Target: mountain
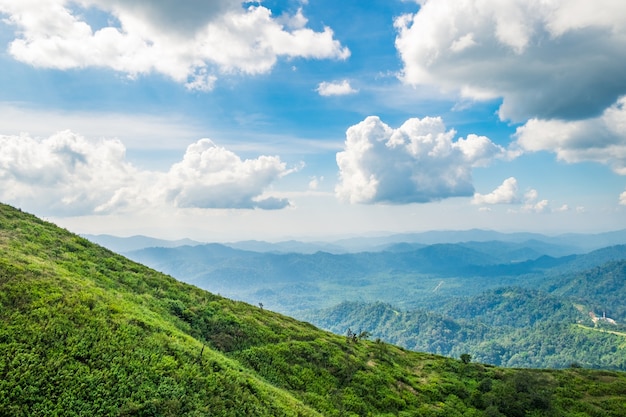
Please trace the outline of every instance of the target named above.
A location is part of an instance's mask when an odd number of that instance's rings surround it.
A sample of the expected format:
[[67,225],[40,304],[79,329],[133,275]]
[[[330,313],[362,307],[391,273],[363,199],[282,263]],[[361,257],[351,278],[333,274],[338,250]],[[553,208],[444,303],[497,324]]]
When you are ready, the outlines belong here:
[[345,253],[350,251],[345,248],[331,243],[321,242],[303,242],[294,240],[284,241],[273,243],[254,240],[248,240],[250,241],[230,242],[224,244],[232,248],[248,251],[274,253],[292,253],[313,254],[317,252],[338,253]]
[[611,260],[626,259],[626,244],[585,253],[556,257],[545,253],[560,253],[559,247],[534,241],[518,243],[486,241],[426,245],[404,244],[387,251],[336,254],[317,252],[312,254],[292,253],[263,253],[237,249],[221,244],[212,244],[171,248],[150,248],[126,253],[128,257],[184,281],[225,296],[255,304],[263,302],[269,309],[298,317],[301,312],[331,307],[344,301],[387,302],[405,310],[442,305],[449,297],[475,295],[491,288],[515,285],[534,288],[546,280],[546,276],[555,276],[566,271],[577,271],[590,268]]
[[623,415],[626,374],[575,369],[547,372],[499,369],[471,362],[467,355],[462,361],[409,351],[378,341],[368,341],[365,334],[343,337],[319,330],[310,325],[248,304],[232,301],[180,282],[127,259],[53,225],[5,205],[0,208],[0,415],[23,416],[47,415],[184,416],[206,415],[219,416],[459,415],[534,415],[561,416],[591,413],[612,416]]
[[94,235],[84,234],[83,237],[91,241],[118,253],[122,253],[152,247],[163,247],[194,246],[202,243],[190,239],[172,240],[168,240],[158,239],[140,235],[128,237],[119,237],[105,234],[99,235]]
[[[611,246],[586,253],[557,257],[546,255],[542,251],[559,251],[558,247],[537,241],[511,242],[486,241],[428,245],[414,244],[397,245],[390,251],[338,254],[262,253],[238,250],[217,244],[167,249],[147,249],[129,254],[134,259],[206,289],[255,304],[262,303],[268,308],[308,321],[333,332],[342,333],[348,328],[365,329],[382,340],[410,349],[456,357],[466,351],[482,362],[500,366],[545,367],[566,367],[574,362],[588,367],[626,370],[625,353],[621,348],[626,328],[605,328],[615,333],[600,333],[598,326],[606,323],[592,320],[590,313],[602,318],[603,312],[619,323],[626,323],[625,270],[617,266],[626,261],[626,245]],[[394,316],[380,312],[380,304],[402,313]],[[572,340],[577,340],[577,346],[585,349],[571,348]]]
[[[520,259],[530,259],[538,253],[557,257],[577,253],[583,253],[609,246],[626,244],[626,229],[617,231],[595,234],[567,234],[552,236],[535,233],[505,233],[487,230],[473,229],[462,231],[433,231],[418,233],[390,234],[366,237],[362,236],[329,241],[304,241],[290,240],[275,242],[252,240],[222,243],[230,248],[263,253],[291,253],[312,254],[319,252],[338,254],[364,252],[401,251],[412,250],[431,245],[457,243],[476,248],[490,248],[500,251],[505,247],[507,251],[520,250]],[[203,243],[189,239],[175,240],[165,240],[142,236],[120,237],[108,235],[82,235],[87,239],[119,253],[125,253],[153,247],[162,247],[195,246]]]
[[574,363],[590,368],[626,370],[626,326],[593,324],[587,306],[581,306],[565,299],[541,292],[512,287],[486,291],[478,296],[454,300],[436,311],[423,309],[404,311],[386,303],[344,302],[334,307],[302,315],[305,319],[318,326],[339,333],[348,328],[367,330],[374,337],[413,350],[430,352],[457,358],[463,352],[471,354],[478,361],[498,366],[548,368],[565,368]]
[[305,313],[300,317],[328,330],[340,332],[347,327],[365,329],[381,339],[410,349],[454,356],[466,351],[480,361],[500,366],[529,367],[566,367],[573,363],[582,364],[586,367],[626,370],[626,264],[626,260],[610,261],[589,269],[572,268],[572,265],[588,265],[623,253],[623,247],[610,247],[572,259],[564,270],[569,271],[555,276],[544,276],[536,288],[506,287],[487,289],[480,294],[461,297],[451,297],[440,304],[427,309],[402,310],[388,303],[345,302],[330,308]]
[[174,416],[227,416],[458,415],[488,416],[499,415],[514,416],[623,415],[626,374],[606,371],[598,372],[574,368],[562,371],[544,371],[501,369],[470,362],[472,358],[465,354],[462,361],[409,351],[378,341],[369,341],[366,334],[349,333],[347,337],[321,331],[311,325],[248,304],[232,301],[183,283],[127,259],[53,225],[5,205],[0,207],[0,415],[15,416],[55,415]]
[[482,242],[495,241],[517,243],[532,241],[542,242],[554,246],[559,246],[570,253],[582,253],[608,246],[626,244],[626,229],[602,233],[591,234],[573,233],[551,236],[535,233],[518,232],[514,233],[506,233],[488,230],[472,229],[457,231],[431,231],[415,233],[389,234],[372,237],[359,237],[337,240],[332,244],[349,248],[352,252],[363,251],[383,250],[389,246],[398,243],[416,243],[424,245],[430,245],[444,243]]
[[600,314],[605,313],[610,317],[626,324],[626,279],[626,260],[620,261],[610,261],[600,266],[587,270],[580,270],[555,277],[544,282],[542,288],[556,296],[568,298],[588,306],[590,310]]

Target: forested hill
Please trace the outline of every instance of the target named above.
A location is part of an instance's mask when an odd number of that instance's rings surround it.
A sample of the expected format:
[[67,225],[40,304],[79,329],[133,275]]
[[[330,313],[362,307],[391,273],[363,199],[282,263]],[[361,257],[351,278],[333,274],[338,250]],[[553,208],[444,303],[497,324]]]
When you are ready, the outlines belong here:
[[[510,367],[565,368],[573,365],[594,368],[626,370],[626,327],[619,325],[593,323],[586,309],[577,310],[582,306],[538,291],[512,287],[489,290],[478,296],[454,300],[437,311],[421,309],[404,311],[386,303],[345,302],[334,307],[310,313],[304,317],[320,327],[339,332],[346,328],[367,329],[373,336],[413,350],[432,352],[456,358],[465,351],[480,362]],[[600,318],[603,310],[596,310]]]
[[8,206],[0,204],[0,415],[15,416],[75,415],[164,416],[269,416],[414,415],[418,416],[489,415],[625,415],[626,374],[573,369],[562,371],[539,371],[500,369],[472,362],[407,351],[388,344],[366,340],[366,335],[338,336],[255,306],[222,298],[139,265],[68,232]]
[[465,354],[461,360],[408,351],[377,341],[369,341],[366,334],[335,335],[256,306],[226,299],[181,282],[124,258],[75,235],[8,206],[0,204],[0,416],[200,416],[354,416],[377,415],[446,416],[545,416],[626,415],[626,374],[575,369],[548,371],[501,369],[472,362]]
[[[375,337],[412,349],[456,357],[463,352],[471,353],[477,360],[500,366],[563,368],[573,364],[595,368],[626,370],[626,266],[626,260],[608,262],[590,269],[582,269],[545,277],[536,288],[525,288],[518,286],[505,286],[486,290],[479,294],[450,298],[433,307],[404,310],[388,303],[345,302],[336,306],[303,314],[303,318],[323,328],[338,332],[348,327],[368,329]],[[611,247],[577,259],[575,264],[586,265],[589,259],[601,260],[615,252],[622,253],[624,247]]]

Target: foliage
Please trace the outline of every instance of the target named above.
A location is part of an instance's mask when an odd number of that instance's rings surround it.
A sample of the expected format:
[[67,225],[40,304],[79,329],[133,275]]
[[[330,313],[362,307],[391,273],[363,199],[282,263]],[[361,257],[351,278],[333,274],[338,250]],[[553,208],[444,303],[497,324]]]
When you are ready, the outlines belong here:
[[8,206],[0,205],[0,415],[22,416],[43,415],[85,416],[102,415],[135,416],[364,416],[368,415],[437,416],[539,415],[544,416],[591,415],[621,416],[625,414],[626,374],[573,368],[562,371],[546,371],[503,369],[405,350],[378,340],[370,342],[361,331],[357,343],[347,342],[345,337],[319,330],[311,325],[251,305],[222,298],[125,259],[68,232]]
[[420,308],[436,309],[451,298],[478,295],[486,290],[507,286],[519,286],[538,289],[550,278],[559,276],[567,272],[576,272],[626,258],[626,246],[616,246],[584,254],[555,257],[549,256],[544,253],[562,253],[565,248],[559,250],[530,241],[522,244],[514,244],[503,242],[472,242],[423,246],[408,246],[407,250],[392,250],[377,252],[334,254],[319,252],[311,254],[291,253],[262,253],[240,250],[218,244],[169,248],[149,248],[128,254],[132,259],[210,291],[253,304],[263,303],[266,308],[295,316],[307,311],[331,307],[344,301],[378,301],[387,302],[406,310]]
[[591,311],[594,311],[601,315],[603,311],[609,316],[623,323],[626,322],[626,304],[624,300],[626,296],[626,260],[610,261],[605,264],[588,270],[578,271],[558,276],[544,283],[542,288],[554,295],[564,298],[572,299],[578,303],[588,306]]
[[[336,254],[260,253],[238,250],[217,244],[173,249],[154,248],[132,253],[133,257],[206,289],[308,321],[342,335],[347,328],[364,328],[383,340],[411,349],[456,357],[465,352],[470,353],[476,360],[500,366],[549,367],[565,368],[574,362],[593,368],[626,370],[623,336],[626,332],[626,246],[618,245],[583,254],[552,257],[567,252],[566,248],[530,241],[522,243],[488,242],[424,245],[394,245],[386,252]],[[603,313],[619,322],[616,326],[607,321],[591,321],[590,312],[601,318]]]
[[457,357],[464,353],[470,354],[474,360],[499,366],[547,368],[565,368],[574,362],[588,368],[626,370],[626,332],[618,326],[594,324],[588,316],[574,307],[573,303],[567,303],[546,293],[518,288],[509,287],[485,292],[478,296],[454,300],[441,307],[439,313],[422,310],[403,311],[389,304],[375,303],[344,302],[332,308],[310,313],[303,318],[321,327],[340,334],[346,328],[367,328],[377,338],[414,350],[431,352],[451,357]]

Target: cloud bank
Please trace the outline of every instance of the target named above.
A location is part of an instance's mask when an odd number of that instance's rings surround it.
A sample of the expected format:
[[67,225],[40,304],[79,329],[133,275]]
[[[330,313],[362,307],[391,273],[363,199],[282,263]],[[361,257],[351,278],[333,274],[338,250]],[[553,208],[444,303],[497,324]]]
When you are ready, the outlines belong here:
[[598,116],[626,92],[626,3],[612,0],[599,0],[592,2],[585,0],[469,0],[460,2],[452,0],[421,0],[419,12],[396,18],[395,25],[398,31],[396,46],[404,65],[401,77],[404,82],[414,85],[426,84],[460,92],[463,96],[478,100],[499,98],[503,100],[499,112],[501,119],[522,122],[531,118],[573,120]]
[[516,145],[526,152],[547,151],[555,152],[558,159],[571,163],[586,161],[592,161],[610,166],[617,174],[626,175],[626,96],[622,96],[615,104],[604,111],[601,116],[578,121],[547,120],[531,119],[525,125],[518,128],[515,134]]
[[18,203],[21,207],[38,207],[49,213],[63,212],[70,214],[100,211],[114,199],[116,195],[134,187],[134,177],[141,183],[144,175],[125,161],[125,148],[118,140],[110,140],[88,141],[84,138],[69,131],[64,131],[42,140],[35,139],[26,135],[18,136],[0,136],[0,198],[5,201]]
[[558,159],[571,163],[589,161],[609,165],[617,174],[626,175],[626,9],[626,3],[609,0],[588,1],[584,0],[469,0],[461,2],[450,0],[423,0],[418,12],[398,17],[394,23],[397,29],[396,46],[404,64],[400,79],[411,85],[432,85],[474,100],[501,99],[499,118],[522,123],[515,136],[517,148],[524,152],[543,151],[555,152]]
[[[153,72],[163,74],[191,89],[208,91],[212,89],[219,75],[232,73],[255,74],[268,72],[279,58],[344,59],[350,55],[350,51],[334,39],[333,31],[327,27],[318,32],[306,27],[307,21],[300,10],[295,14],[275,17],[268,8],[260,5],[243,7],[244,2],[229,0],[206,1],[142,0],[65,0],[25,1],[0,0],[0,12],[6,16],[5,21],[15,28],[16,38],[10,42],[9,53],[16,59],[36,67],[66,69],[93,67],[109,68],[132,77]],[[107,14],[109,22],[103,28],[90,23],[83,17],[93,10]]]
[[289,201],[266,194],[267,188],[278,179],[292,172],[278,157],[266,156],[243,160],[234,153],[216,145],[208,139],[202,139],[189,146],[181,161],[173,165],[168,172],[155,172],[138,169],[126,161],[124,145],[120,141],[111,139],[90,140],[69,130],[60,132],[44,139],[33,138],[27,135],[15,136],[0,136],[0,199],[49,215],[73,215],[104,214],[150,207],[262,209],[280,209],[289,205]]
[[348,202],[369,204],[378,203],[396,204],[423,203],[458,196],[471,196],[474,191],[471,172],[473,167],[484,166],[494,158],[504,156],[505,150],[485,137],[473,135],[453,141],[456,131],[447,130],[441,118],[426,117],[422,119],[414,118],[407,120],[399,129],[392,129],[375,116],[370,116],[360,123],[351,127],[347,130],[344,150],[336,155],[340,178],[335,190],[337,198]]

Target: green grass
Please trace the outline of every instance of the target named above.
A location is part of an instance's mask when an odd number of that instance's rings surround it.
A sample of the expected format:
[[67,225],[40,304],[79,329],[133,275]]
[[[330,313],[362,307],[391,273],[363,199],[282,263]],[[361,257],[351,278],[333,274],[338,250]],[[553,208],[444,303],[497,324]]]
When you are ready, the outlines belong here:
[[53,225],[5,205],[0,205],[0,416],[206,416],[505,416],[542,415],[548,416],[625,415],[626,374],[578,369],[551,371],[503,369],[405,350],[379,341],[353,340],[316,329],[312,325],[240,302],[229,300],[180,282],[124,258]]

